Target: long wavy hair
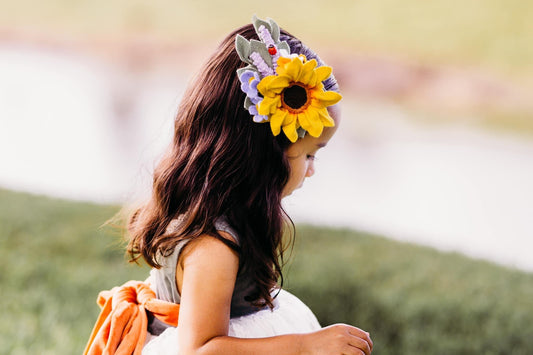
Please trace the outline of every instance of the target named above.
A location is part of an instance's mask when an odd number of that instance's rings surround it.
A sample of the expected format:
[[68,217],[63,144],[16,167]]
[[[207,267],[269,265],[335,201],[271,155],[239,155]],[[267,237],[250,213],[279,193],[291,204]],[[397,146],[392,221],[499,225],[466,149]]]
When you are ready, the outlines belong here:
[[[256,282],[257,292],[247,297],[253,305],[273,307],[271,291],[282,278],[283,253],[284,249],[282,239],[286,221],[292,226],[291,236],[294,236],[294,226],[281,206],[282,192],[290,174],[290,165],[285,153],[291,142],[282,134],[273,136],[268,124],[254,123],[251,116],[244,108],[245,95],[241,90],[236,70],[245,65],[239,58],[234,47],[235,36],[239,34],[248,39],[258,39],[253,25],[246,25],[236,30],[225,38],[188,88],[179,107],[174,126],[174,137],[166,153],[154,171],[152,196],[146,203],[135,210],[128,222],[129,240],[127,250],[133,262],[143,257],[151,267],[160,268],[157,255],[171,255],[179,241],[193,239],[206,234],[217,238],[239,253],[240,272],[250,273]],[[319,65],[324,65],[316,54],[283,29],[281,39],[288,42],[292,53],[304,54],[309,59],[317,59]],[[215,222],[223,216],[239,236],[239,246],[225,238],[216,231]],[[336,80],[332,77],[325,81],[326,90],[338,90]],[[170,222],[179,217],[180,222],[175,230],[166,230]]]

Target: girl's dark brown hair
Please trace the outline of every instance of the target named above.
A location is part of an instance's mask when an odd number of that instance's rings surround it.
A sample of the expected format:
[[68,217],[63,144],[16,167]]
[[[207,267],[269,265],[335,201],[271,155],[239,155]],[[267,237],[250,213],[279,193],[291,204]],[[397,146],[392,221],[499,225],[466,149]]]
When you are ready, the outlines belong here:
[[[152,195],[148,202],[134,212],[128,223],[129,240],[127,249],[133,261],[144,258],[151,267],[159,267],[157,255],[170,255],[181,240],[193,239],[206,234],[217,238],[240,254],[240,271],[251,274],[257,285],[257,293],[247,296],[255,306],[272,306],[271,290],[282,276],[281,267],[283,260],[282,238],[285,221],[290,221],[281,205],[282,191],[288,180],[290,165],[284,153],[291,143],[282,133],[274,138],[268,124],[254,123],[251,116],[244,108],[245,95],[241,90],[236,70],[245,65],[239,58],[234,47],[235,35],[240,34],[247,39],[258,38],[252,25],[247,25],[233,32],[225,38],[184,95],[175,120],[173,141],[167,152],[154,171]],[[282,30],[281,40],[288,41],[292,53],[305,54],[309,60],[315,58],[322,65],[318,57],[294,37]],[[223,216],[238,235],[239,246],[223,237],[216,231],[215,222]],[[179,216],[181,220],[176,231],[167,232],[168,224]],[[338,90],[335,80],[331,78],[324,82],[327,90]]]

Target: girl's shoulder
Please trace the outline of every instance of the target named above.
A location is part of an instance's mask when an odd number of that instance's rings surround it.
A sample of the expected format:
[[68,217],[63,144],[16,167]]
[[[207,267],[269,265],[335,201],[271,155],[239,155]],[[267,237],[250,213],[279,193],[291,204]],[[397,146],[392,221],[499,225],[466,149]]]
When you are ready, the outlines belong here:
[[[207,244],[214,243],[221,244],[222,242],[213,237],[207,236],[198,238],[201,240],[184,239],[178,242],[174,249],[166,253],[158,252],[157,261],[161,268],[157,269],[152,269],[150,274],[159,298],[176,303],[180,303],[180,296],[177,291],[176,274],[178,264],[185,254],[189,253],[199,245],[205,246]],[[237,234],[224,217],[216,219],[215,227],[222,237],[228,239],[229,241],[239,245],[239,240]],[[176,218],[169,223],[165,233],[171,233],[177,229],[182,221],[182,218]]]

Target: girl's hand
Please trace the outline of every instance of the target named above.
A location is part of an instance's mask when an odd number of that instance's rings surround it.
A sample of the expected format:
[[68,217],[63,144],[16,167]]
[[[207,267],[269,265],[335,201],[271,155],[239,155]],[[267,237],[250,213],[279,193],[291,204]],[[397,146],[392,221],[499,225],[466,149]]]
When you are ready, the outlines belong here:
[[373,347],[373,343],[368,333],[358,328],[344,324],[336,324],[324,328],[315,332],[303,335],[302,348],[302,354],[311,354],[315,355],[324,354],[347,354],[370,355]]

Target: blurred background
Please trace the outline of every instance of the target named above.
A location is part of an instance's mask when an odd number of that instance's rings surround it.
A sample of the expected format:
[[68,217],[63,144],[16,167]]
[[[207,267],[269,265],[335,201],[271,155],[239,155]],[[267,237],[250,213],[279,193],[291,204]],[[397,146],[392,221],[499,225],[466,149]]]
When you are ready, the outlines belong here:
[[[333,69],[343,92],[341,127],[329,146],[318,154],[317,174],[284,203],[295,222],[339,228],[344,227],[493,262],[529,273],[533,270],[533,188],[533,3],[526,0],[439,0],[431,1],[411,0],[253,1],[87,0],[12,1],[0,0],[0,188],[80,201],[116,206],[140,200],[150,191],[150,173],[171,138],[172,121],[184,89],[226,34],[249,21],[254,13],[261,18],[270,17],[317,52]],[[4,211],[9,210],[13,201],[5,196],[0,202]]]
[[286,203],[294,220],[330,225],[344,225],[449,250],[453,250],[533,271],[533,261],[528,252],[533,249],[533,188],[533,62],[533,6],[526,1],[416,1],[275,1],[264,2],[234,1],[48,1],[44,3],[24,0],[2,3],[0,19],[0,187],[75,199],[118,203],[135,200],[150,190],[150,172],[170,139],[172,120],[185,87],[220,40],[231,30],[250,21],[251,16],[271,17],[314,49],[333,67],[344,93],[342,128],[327,150],[320,153],[317,175]]

